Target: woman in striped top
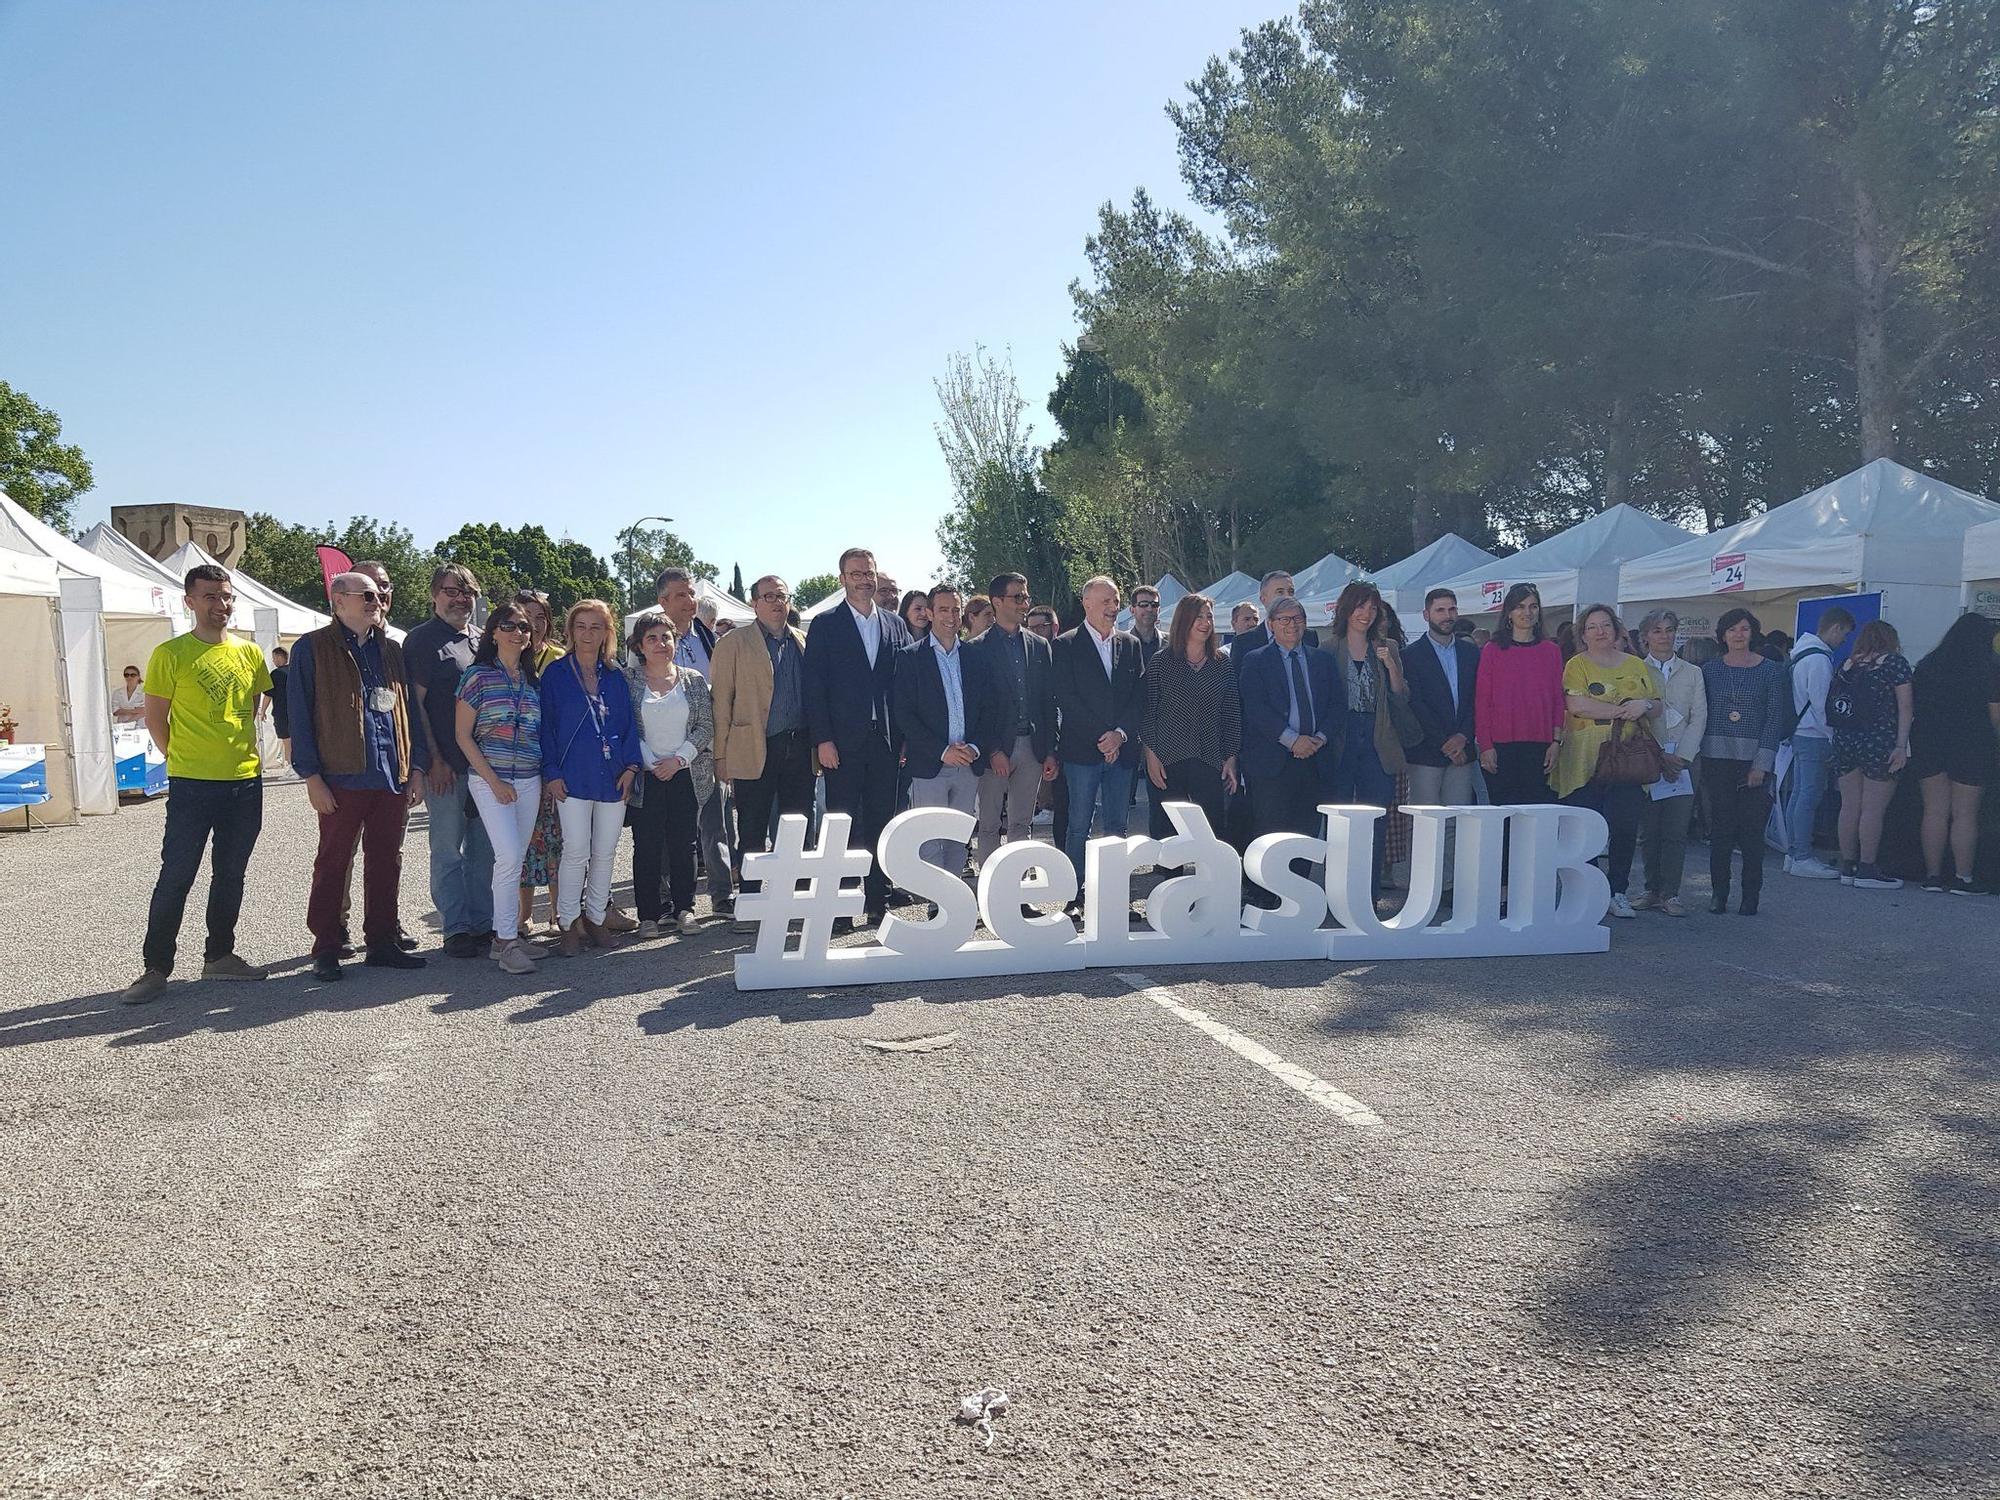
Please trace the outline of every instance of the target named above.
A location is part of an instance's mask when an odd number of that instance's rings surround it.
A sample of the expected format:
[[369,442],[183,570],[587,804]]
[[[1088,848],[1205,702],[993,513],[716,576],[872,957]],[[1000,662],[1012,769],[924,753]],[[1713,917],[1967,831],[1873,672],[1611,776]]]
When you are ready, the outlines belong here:
[[1212,602],[1206,595],[1188,594],[1176,604],[1166,647],[1148,664],[1144,678],[1147,694],[1140,733],[1148,779],[1166,801],[1188,801],[1201,807],[1218,836],[1226,831],[1225,794],[1236,792],[1236,759],[1240,741],[1239,699],[1227,664],[1216,649]]
[[524,607],[510,601],[492,610],[473,661],[462,674],[457,688],[456,737],[472,774],[469,788],[492,847],[495,938],[491,951],[497,965],[511,974],[534,973],[533,957],[519,933],[518,892],[522,862],[541,804],[541,710],[536,667],[529,650],[532,627]]

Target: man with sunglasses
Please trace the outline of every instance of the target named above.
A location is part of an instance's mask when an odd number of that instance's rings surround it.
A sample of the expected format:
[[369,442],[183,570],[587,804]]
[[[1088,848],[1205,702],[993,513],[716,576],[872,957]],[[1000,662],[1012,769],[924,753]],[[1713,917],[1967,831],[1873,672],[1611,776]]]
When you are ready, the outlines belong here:
[[467,765],[456,738],[456,693],[461,674],[472,661],[477,641],[468,624],[480,589],[470,569],[453,563],[436,569],[431,581],[434,615],[409,631],[402,646],[420,712],[416,715],[427,750],[426,790],[432,897],[446,935],[444,949],[453,958],[484,957],[493,939],[492,845],[470,799]]
[[409,708],[410,686],[404,651],[384,635],[385,599],[369,575],[354,570],[335,577],[328,586],[335,621],[300,638],[290,683],[294,770],[305,780],[308,799],[320,822],[306,916],[316,977],[328,982],[341,978],[340,957],[347,938],[342,914],[358,838],[362,848],[365,961],[370,966],[403,969],[422,968],[426,960],[401,948],[398,909],[402,847],[409,805],[423,794],[429,749],[420,733],[414,734]]

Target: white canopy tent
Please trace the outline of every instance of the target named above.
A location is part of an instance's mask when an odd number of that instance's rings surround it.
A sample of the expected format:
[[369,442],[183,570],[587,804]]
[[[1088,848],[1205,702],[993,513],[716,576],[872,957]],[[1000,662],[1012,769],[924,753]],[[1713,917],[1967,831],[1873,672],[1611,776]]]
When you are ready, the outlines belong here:
[[7,645],[0,653],[0,700],[17,722],[17,743],[44,746],[49,800],[33,811],[38,822],[74,823],[78,813],[77,773],[62,625],[60,569],[52,559],[0,547],[0,637]]
[[1816,490],[1735,525],[1628,562],[1620,569],[1619,600],[1637,607],[1673,606],[1690,634],[1713,629],[1712,619],[1737,603],[1752,608],[1766,628],[1794,629],[1797,602],[1811,597],[1881,591],[1883,617],[1896,625],[1905,655],[1913,660],[1933,647],[1960,610],[1964,594],[1967,535],[1973,527],[2000,520],[2000,505],[1888,460],[1880,458]]
[[1971,528],[1965,533],[1962,563],[1965,609],[2000,618],[2000,520],[1981,523]]
[[1256,602],[1259,597],[1259,582],[1246,573],[1239,570],[1230,573],[1205,588],[1198,590],[1212,601],[1216,634],[1225,637],[1231,634],[1229,616],[1236,605],[1243,602]]
[[99,522],[77,539],[78,546],[108,562],[169,589],[176,602],[184,597],[184,574],[177,574],[104,522]]
[[1488,570],[1502,565],[1501,559],[1449,531],[1411,555],[1370,575],[1388,607],[1396,612],[1412,638],[1423,629],[1422,612],[1424,595],[1453,577],[1475,570]]
[[1517,583],[1531,583],[1539,590],[1546,618],[1567,619],[1580,604],[1615,601],[1621,564],[1692,539],[1689,531],[1627,505],[1616,505],[1557,534],[1494,563],[1483,563],[1427,586],[1450,588],[1457,595],[1461,617],[1480,616],[1496,618],[1506,591]]
[[0,492],[0,548],[53,562],[57,568],[62,631],[60,656],[65,674],[74,768],[75,808],[86,815],[117,811],[115,756],[111,740],[110,691],[112,676],[128,663],[144,667],[153,647],[169,639],[187,624],[181,599],[164,584],[138,575],[81,547]]
[[[1159,620],[1162,633],[1168,628],[1175,605],[1191,591],[1170,571],[1162,574],[1155,586],[1159,594],[1160,610]],[[1133,624],[1133,617],[1128,600],[1127,605],[1117,617],[1116,628],[1129,631]]]

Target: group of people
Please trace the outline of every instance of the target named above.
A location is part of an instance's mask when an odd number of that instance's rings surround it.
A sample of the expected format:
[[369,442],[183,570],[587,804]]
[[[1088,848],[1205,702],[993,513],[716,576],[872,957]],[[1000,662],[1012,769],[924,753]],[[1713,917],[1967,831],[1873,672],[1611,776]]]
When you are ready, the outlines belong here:
[[[1679,622],[1666,610],[1647,616],[1632,642],[1610,605],[1582,609],[1570,658],[1544,633],[1537,590],[1511,588],[1492,639],[1476,645],[1449,590],[1432,590],[1414,642],[1370,583],[1351,582],[1337,598],[1324,646],[1283,572],[1269,573],[1222,645],[1210,598],[1185,595],[1163,629],[1157,590],[1133,590],[1131,630],[1118,628],[1122,592],[1108,576],[1083,585],[1080,623],[1065,633],[1020,572],[1001,573],[969,599],[951,584],[901,596],[865,548],[839,558],[840,602],[801,627],[786,580],[766,574],[750,590],[754,624],[719,630],[701,615],[691,574],[669,567],[627,632],[604,600],[578,600],[555,628],[546,596],[528,590],[494,602],[474,631],[478,579],[459,564],[435,570],[431,615],[399,644],[385,633],[393,586],[380,564],[363,563],[329,581],[333,622],[301,638],[274,671],[256,646],[227,635],[234,594],[226,569],[198,566],[185,579],[195,630],[157,648],[144,674],[144,721],[167,757],[170,785],[162,861],[131,1004],[156,998],[168,985],[187,895],[212,844],[205,977],[263,978],[234,948],[245,870],[261,826],[262,781],[255,726],[267,703],[320,826],[305,914],[316,977],[339,980],[344,958],[404,970],[427,963],[398,918],[402,848],[410,808],[425,805],[431,890],[448,954],[531,975],[548,951],[532,942],[534,892],[549,887],[554,955],[697,930],[697,870],[706,867],[710,916],[730,918],[743,857],[765,849],[782,814],[846,813],[863,848],[903,806],[949,806],[974,816],[975,846],[933,840],[924,857],[955,872],[1034,832],[1037,804],[1054,791],[1060,840],[1081,889],[1092,831],[1121,836],[1142,793],[1154,835],[1170,833],[1163,804],[1190,801],[1240,846],[1267,832],[1317,832],[1320,804],[1572,803],[1606,816],[1614,916],[1650,906],[1675,916],[1696,770],[1712,823],[1713,910],[1725,910],[1735,851],[1741,852],[1740,911],[1757,911],[1764,821],[1781,744],[1790,743],[1794,874],[1816,874],[1809,833],[1826,770],[1841,777],[1841,877],[1872,887],[1885,787],[1910,761],[1925,780],[1925,846],[1953,856],[1955,889],[1968,889],[1979,791],[1992,764],[2000,708],[1991,623],[1964,619],[1914,673],[1881,621],[1864,626],[1838,674],[1825,667],[1854,622],[1834,609],[1783,665],[1759,654],[1756,618],[1732,609],[1716,631],[1723,654],[1697,668],[1674,652]],[[612,867],[629,827],[636,917],[612,901]],[[864,922],[880,921],[894,894],[879,867],[864,882]],[[1378,891],[1395,865],[1387,818],[1376,820],[1373,871]],[[1617,749],[1640,735],[1655,754],[1643,783]],[[362,868],[361,944],[354,945],[348,896],[357,854]],[[1629,898],[1630,868],[1643,841],[1646,889]]]

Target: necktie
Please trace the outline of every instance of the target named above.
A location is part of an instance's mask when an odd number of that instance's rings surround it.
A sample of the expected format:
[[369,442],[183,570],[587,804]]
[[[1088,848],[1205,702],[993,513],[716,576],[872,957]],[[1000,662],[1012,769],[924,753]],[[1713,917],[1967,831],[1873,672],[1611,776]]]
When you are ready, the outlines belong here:
[[1300,652],[1288,653],[1293,691],[1295,696],[1299,723],[1299,733],[1310,736],[1316,735],[1313,710]]

